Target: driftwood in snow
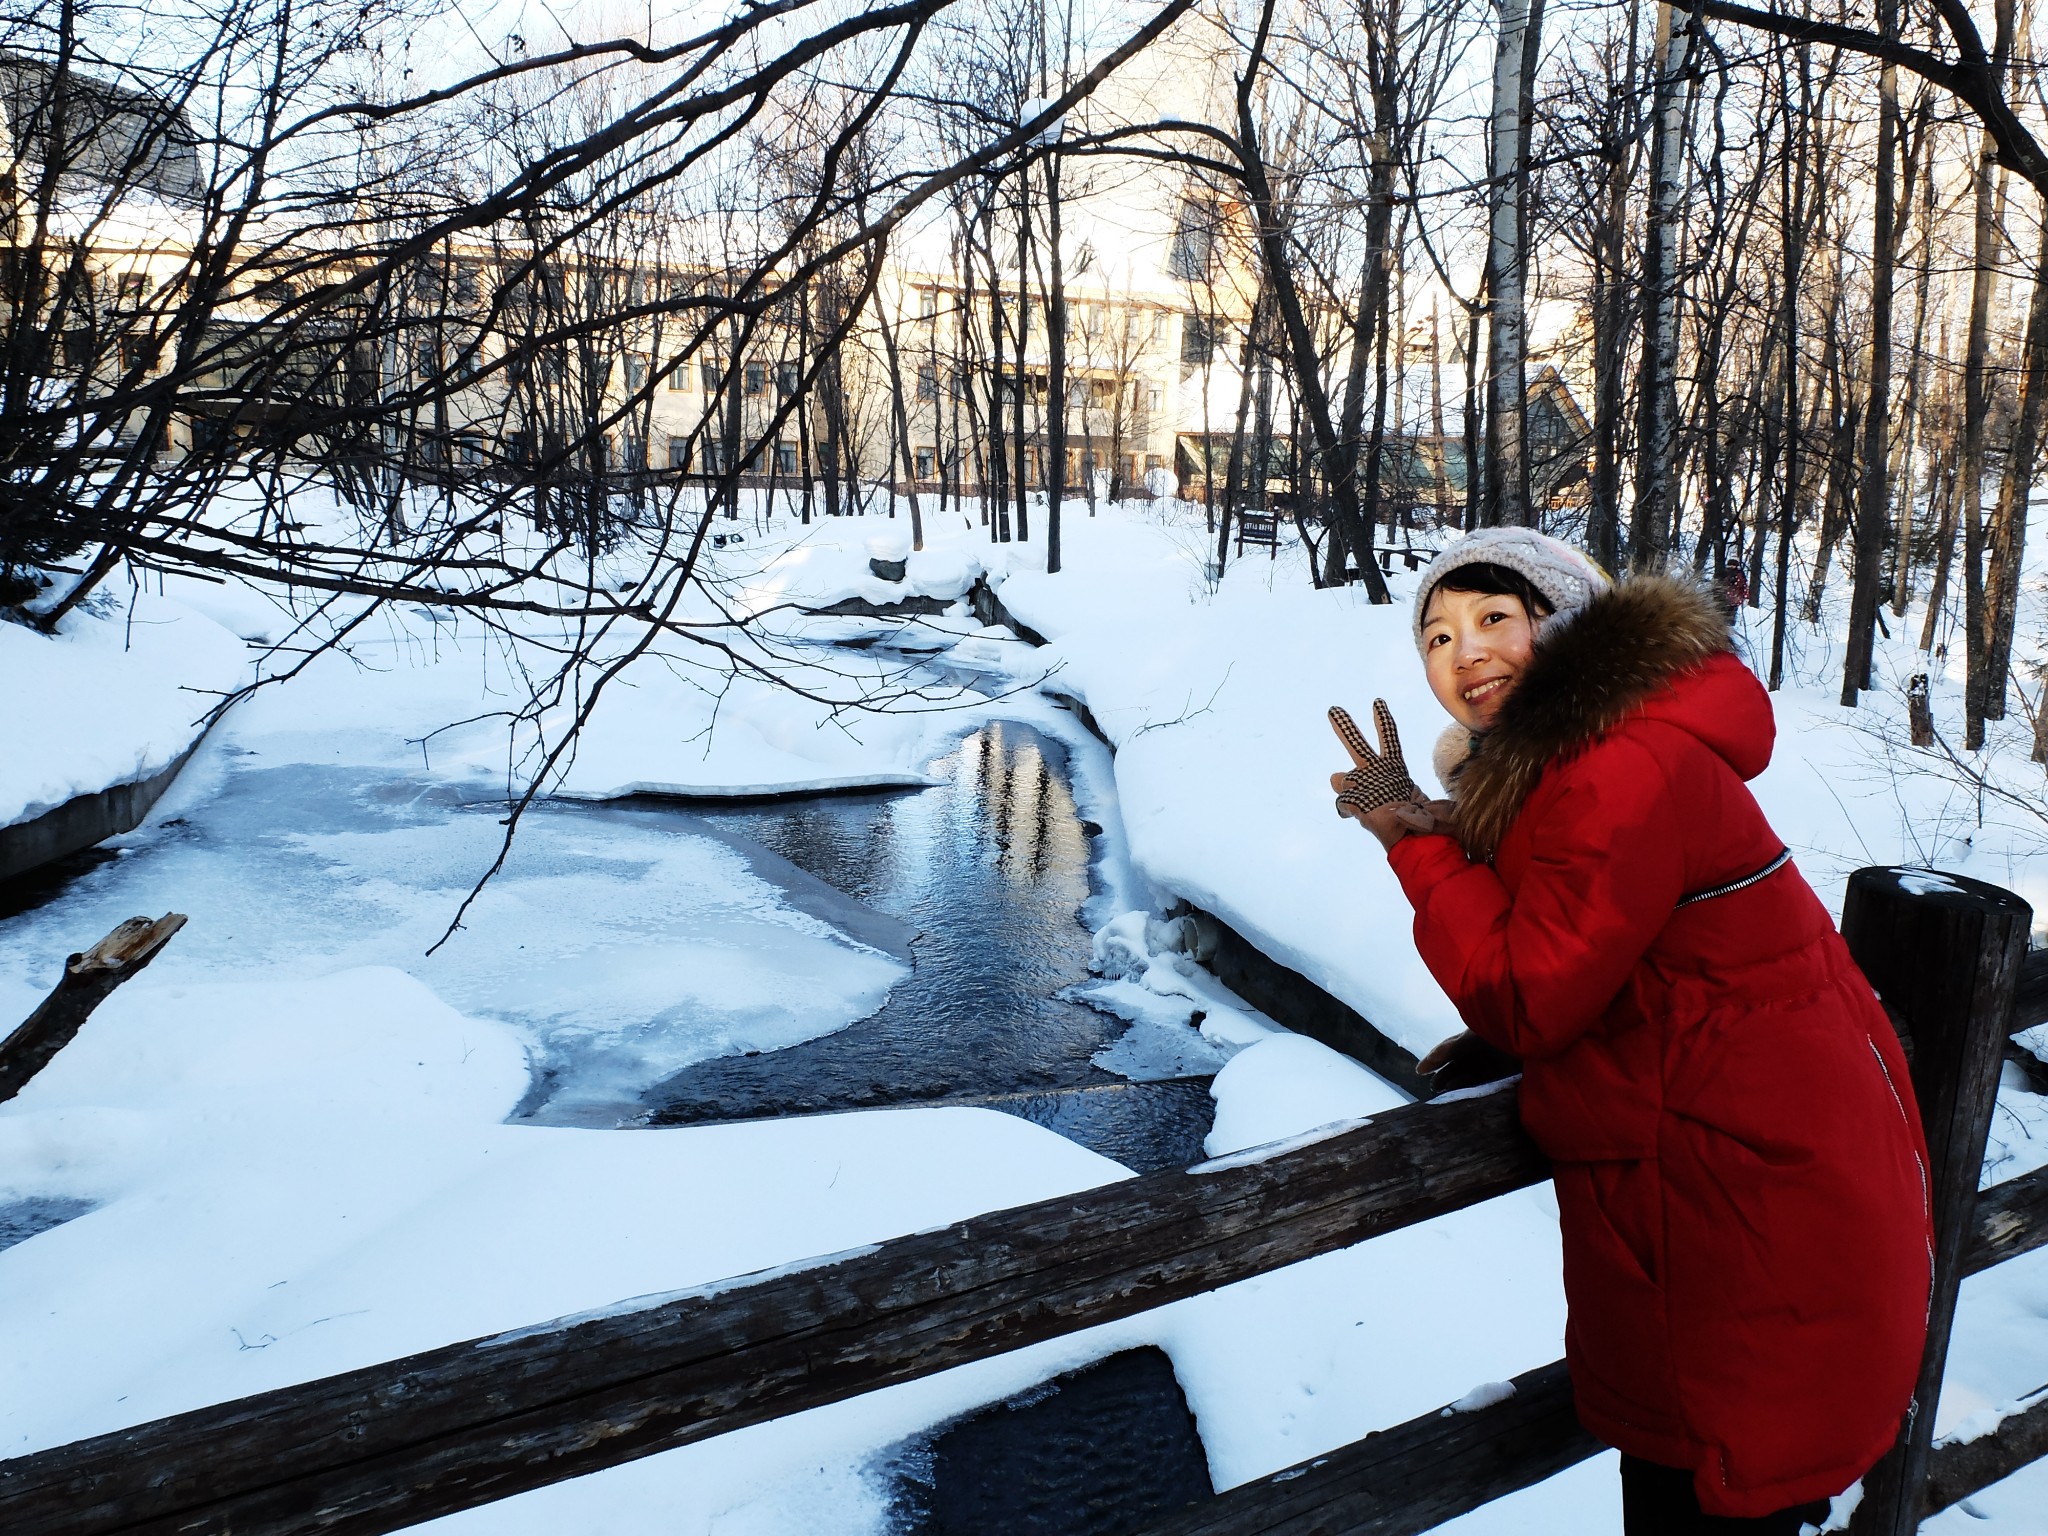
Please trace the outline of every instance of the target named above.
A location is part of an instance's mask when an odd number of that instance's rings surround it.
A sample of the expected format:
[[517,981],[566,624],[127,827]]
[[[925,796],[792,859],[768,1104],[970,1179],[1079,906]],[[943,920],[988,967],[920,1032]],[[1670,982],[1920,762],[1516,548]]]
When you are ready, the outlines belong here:
[[169,913],[154,921],[139,916],[123,922],[85,953],[70,955],[57,987],[39,1007],[0,1044],[0,1103],[14,1097],[76,1034],[97,1006],[120,985],[143,970],[187,920],[183,914]]

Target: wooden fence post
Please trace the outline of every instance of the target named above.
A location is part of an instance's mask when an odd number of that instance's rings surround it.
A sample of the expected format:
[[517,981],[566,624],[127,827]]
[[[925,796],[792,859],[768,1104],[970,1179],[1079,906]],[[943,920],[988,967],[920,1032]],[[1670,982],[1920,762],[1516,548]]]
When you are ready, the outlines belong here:
[[1912,1077],[1930,1152],[1929,1182],[1935,1237],[1929,1332],[1914,1402],[1896,1447],[1864,1478],[1864,1497],[1850,1528],[1860,1536],[1909,1536],[1919,1525],[1938,1400],[1968,1237],[2021,959],[2026,949],[2032,917],[2030,905],[2009,891],[1964,877],[1919,870],[1865,868],[1849,879],[1841,930],[1852,954],[1884,1002],[1903,1020],[1912,1041]]

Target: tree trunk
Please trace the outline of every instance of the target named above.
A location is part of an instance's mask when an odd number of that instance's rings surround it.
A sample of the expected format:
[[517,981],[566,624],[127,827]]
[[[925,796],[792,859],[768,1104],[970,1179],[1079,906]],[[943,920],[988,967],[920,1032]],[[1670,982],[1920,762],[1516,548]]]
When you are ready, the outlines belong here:
[[1921,252],[1915,279],[1913,332],[1903,406],[1904,430],[1893,481],[1901,490],[1895,530],[1891,604],[1894,617],[1903,617],[1911,598],[1912,546],[1916,520],[1914,459],[1923,449],[1927,358],[1925,345],[1929,295],[1932,284],[1933,243],[1937,217],[1934,195],[1931,113],[1931,97],[1924,97],[1918,153],[1920,174],[1919,211],[1922,228]]
[[[1964,541],[1965,639],[1965,747],[1973,752],[1983,747],[1985,713],[1991,687],[1985,643],[1989,633],[1985,610],[1982,489],[1989,396],[1987,384],[1989,321],[1997,279],[1997,253],[2004,229],[2006,174],[2002,167],[1993,175],[1997,148],[1987,131],[1981,139],[1977,168],[1972,293],[1965,361],[1965,431],[1958,487],[1959,515]],[[2011,54],[2015,0],[1996,0],[1995,37],[1991,65],[2002,88]]]
[[1989,690],[1985,656],[1984,527],[1982,504],[1989,394],[1988,382],[1989,320],[1998,276],[1995,261],[2004,223],[2005,173],[2001,168],[1994,175],[1995,148],[1988,134],[1983,136],[1978,163],[1972,293],[1965,343],[1963,443],[1957,482],[1958,519],[1963,537],[1965,659],[1965,747],[1973,752],[1983,747],[1985,707]]
[[2048,395],[2048,206],[2044,206],[2026,336],[2017,417],[1989,538],[1985,607],[1989,631],[1984,640],[1983,715],[1988,719],[2004,718],[2026,533],[2028,505],[2035,477],[2045,400]]
[[1066,341],[1068,320],[1061,246],[1062,230],[1061,161],[1055,154],[1045,160],[1045,188],[1048,233],[1047,250],[1049,277],[1047,303],[1048,372],[1046,489],[1047,493],[1047,572],[1056,573],[1062,568],[1061,521],[1066,475],[1067,431]]
[[[1797,522],[1801,439],[1800,395],[1798,386],[1800,299],[1806,238],[1809,135],[1788,130],[1786,154],[1780,165],[1781,204],[1784,210],[1784,281],[1782,297],[1782,408],[1779,427],[1783,437],[1784,474],[1780,492],[1769,688],[1774,691],[1782,687],[1785,638],[1789,603],[1789,569]],[[1798,48],[1800,121],[1812,121],[1813,95],[1809,50]],[[1779,48],[1780,94],[1791,99]]]
[[1486,262],[1488,304],[1486,488],[1482,520],[1489,525],[1533,526],[1526,454],[1526,386],[1527,147],[1534,68],[1539,49],[1543,0],[1498,0],[1498,40],[1494,67],[1489,156],[1489,233]]
[[1958,494],[1960,478],[1960,446],[1953,439],[1947,447],[1937,483],[1931,474],[1929,497],[1937,522],[1935,541],[1935,561],[1919,647],[1924,653],[1933,649],[1941,615],[1946,602],[1951,578],[1957,531]]
[[1029,279],[1030,219],[1029,176],[1020,176],[1017,246],[1017,316],[1014,419],[1016,540],[1029,542],[1028,409],[1031,392],[1028,365],[1030,325]]
[[[920,503],[916,480],[916,463],[909,428],[908,405],[893,324],[883,304],[878,300],[876,313],[890,379],[894,443],[891,457],[899,456],[904,469],[904,482],[907,487],[914,551],[922,551],[925,545]],[[894,510],[894,483],[890,486],[892,514]]]
[[1588,531],[1589,553],[1606,570],[1620,569],[1620,493],[1621,437],[1626,397],[1626,359],[1633,312],[1633,287],[1626,265],[1631,148],[1636,141],[1636,79],[1639,0],[1629,0],[1625,24],[1626,46],[1621,88],[1611,101],[1603,150],[1607,163],[1602,213],[1594,231],[1593,320],[1596,376],[1594,397],[1593,454]]
[[1472,531],[1480,526],[1480,504],[1483,498],[1481,482],[1482,402],[1477,378],[1479,329],[1482,307],[1476,304],[1468,307],[1465,346],[1464,440],[1463,448],[1466,476],[1461,520],[1464,531]]
[[1651,195],[1646,234],[1644,283],[1646,312],[1639,379],[1640,410],[1638,483],[1629,539],[1630,565],[1635,571],[1660,571],[1666,561],[1676,500],[1678,413],[1676,378],[1679,341],[1680,258],[1690,98],[1701,18],[1691,11],[1666,4],[1659,19],[1664,31],[1652,102]]
[[[1883,585],[1882,558],[1889,522],[1891,332],[1896,254],[1896,165],[1899,122],[1896,69],[1888,63],[1882,67],[1876,153],[1870,305],[1871,346],[1862,435],[1862,459],[1854,541],[1855,564],[1840,703],[1854,708],[1861,690],[1871,687],[1877,620]],[[1897,0],[1878,0],[1880,35],[1889,39],[1897,34]]]

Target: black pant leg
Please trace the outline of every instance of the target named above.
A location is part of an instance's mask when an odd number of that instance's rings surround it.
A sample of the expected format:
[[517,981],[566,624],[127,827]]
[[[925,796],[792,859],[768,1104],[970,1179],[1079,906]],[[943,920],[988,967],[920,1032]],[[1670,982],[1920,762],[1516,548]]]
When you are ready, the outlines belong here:
[[1825,1502],[1785,1509],[1759,1518],[1732,1518],[1707,1515],[1701,1511],[1694,1489],[1693,1475],[1689,1470],[1672,1468],[1623,1454],[1621,1463],[1625,1536],[1797,1536],[1804,1523],[1821,1523],[1828,1510]]

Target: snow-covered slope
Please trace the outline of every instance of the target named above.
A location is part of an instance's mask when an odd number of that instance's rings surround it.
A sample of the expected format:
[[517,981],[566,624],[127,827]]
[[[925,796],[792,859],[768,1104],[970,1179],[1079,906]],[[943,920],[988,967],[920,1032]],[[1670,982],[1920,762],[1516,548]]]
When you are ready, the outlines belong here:
[[15,623],[0,622],[0,718],[8,721],[13,744],[0,755],[0,827],[31,819],[77,796],[149,777],[172,763],[192,745],[223,696],[248,680],[249,652],[237,637],[194,610],[143,590],[95,597],[66,617],[53,637]]

